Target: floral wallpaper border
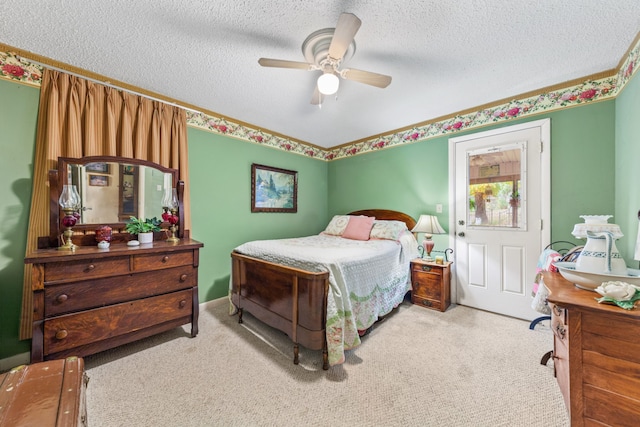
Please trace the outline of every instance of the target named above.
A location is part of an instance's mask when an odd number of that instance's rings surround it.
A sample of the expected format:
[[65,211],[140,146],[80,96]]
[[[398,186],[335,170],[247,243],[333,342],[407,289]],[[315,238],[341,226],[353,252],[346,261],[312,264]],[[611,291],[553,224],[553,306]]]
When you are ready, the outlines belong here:
[[[616,74],[599,80],[587,81],[577,85],[542,93],[522,99],[515,99],[506,103],[461,115],[441,121],[422,124],[409,129],[330,149],[323,149],[312,145],[282,137],[226,119],[199,112],[187,110],[187,124],[198,128],[309,157],[329,161],[366,153],[468,130],[479,127],[521,118],[532,115],[561,109],[615,97],[637,71],[640,54],[640,39],[632,49]],[[0,52],[0,78],[40,87],[43,67],[11,52]]]

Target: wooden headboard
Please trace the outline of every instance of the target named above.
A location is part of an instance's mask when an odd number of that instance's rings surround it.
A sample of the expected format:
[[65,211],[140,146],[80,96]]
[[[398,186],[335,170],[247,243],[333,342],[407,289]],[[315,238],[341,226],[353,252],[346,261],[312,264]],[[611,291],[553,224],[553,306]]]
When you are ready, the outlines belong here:
[[415,219],[408,215],[399,211],[379,209],[370,209],[366,210],[360,210],[349,213],[348,215],[359,215],[370,216],[374,217],[378,220],[395,220],[405,222],[405,223],[410,231],[415,227],[416,223]]

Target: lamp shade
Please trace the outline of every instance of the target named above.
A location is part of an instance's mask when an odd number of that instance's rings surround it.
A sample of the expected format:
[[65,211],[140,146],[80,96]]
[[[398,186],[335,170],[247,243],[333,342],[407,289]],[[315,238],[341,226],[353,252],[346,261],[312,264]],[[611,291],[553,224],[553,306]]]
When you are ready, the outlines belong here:
[[424,239],[422,243],[423,253],[424,260],[432,261],[431,255],[430,255],[434,247],[435,243],[431,238],[433,234],[446,234],[445,230],[440,225],[436,216],[430,215],[421,215],[415,227],[411,231],[414,233],[424,233]]
[[446,232],[441,226],[436,216],[430,215],[421,215],[415,227],[411,231],[414,233],[423,233],[431,235],[436,234],[445,234]]
[[319,92],[325,95],[331,95],[336,93],[338,89],[339,85],[339,79],[334,73],[328,72],[330,73],[325,73],[320,76],[317,81],[317,85]]

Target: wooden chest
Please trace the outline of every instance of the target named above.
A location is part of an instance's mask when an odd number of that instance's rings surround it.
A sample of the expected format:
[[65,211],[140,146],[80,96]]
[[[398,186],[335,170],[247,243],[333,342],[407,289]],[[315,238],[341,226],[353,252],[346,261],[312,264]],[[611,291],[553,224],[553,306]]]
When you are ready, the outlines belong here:
[[155,242],[151,245],[129,247],[125,244],[114,244],[107,250],[101,250],[96,247],[78,247],[73,253],[51,249],[40,250],[24,260],[34,265],[32,283],[34,310],[31,363],[74,355],[85,356],[185,324],[191,323],[191,336],[197,335],[198,303],[197,273],[201,243],[184,238],[179,243]]
[[87,416],[85,400],[85,391],[88,380],[84,371],[84,364],[83,359],[75,357],[61,359],[16,367],[7,373],[0,375],[0,426],[23,427],[71,427],[87,425]]

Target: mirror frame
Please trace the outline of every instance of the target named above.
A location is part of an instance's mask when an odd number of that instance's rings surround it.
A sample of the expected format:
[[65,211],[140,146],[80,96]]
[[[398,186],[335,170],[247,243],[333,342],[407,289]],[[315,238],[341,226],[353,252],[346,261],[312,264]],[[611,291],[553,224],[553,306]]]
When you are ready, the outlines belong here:
[[[58,157],[58,169],[49,170],[50,200],[50,231],[49,236],[40,237],[38,241],[38,248],[59,247],[59,238],[63,229],[61,222],[62,211],[58,203],[60,191],[67,182],[68,177],[66,172],[69,165],[85,165],[91,163],[104,163],[104,162],[151,167],[162,172],[172,174],[172,187],[177,189],[179,204],[179,218],[177,234],[179,238],[185,238],[184,222],[184,208],[183,204],[184,182],[179,179],[179,170],[165,167],[150,161],[117,156],[89,156],[80,158]],[[112,228],[112,242],[125,242],[134,238],[124,230],[126,222],[116,222],[114,223],[78,224],[73,227],[73,241],[76,246],[96,246],[95,231],[98,227],[106,225]],[[155,232],[154,240],[163,240],[167,238],[167,232]],[[162,225],[163,230],[170,226],[166,221]],[[160,213],[155,216],[160,217]]]

